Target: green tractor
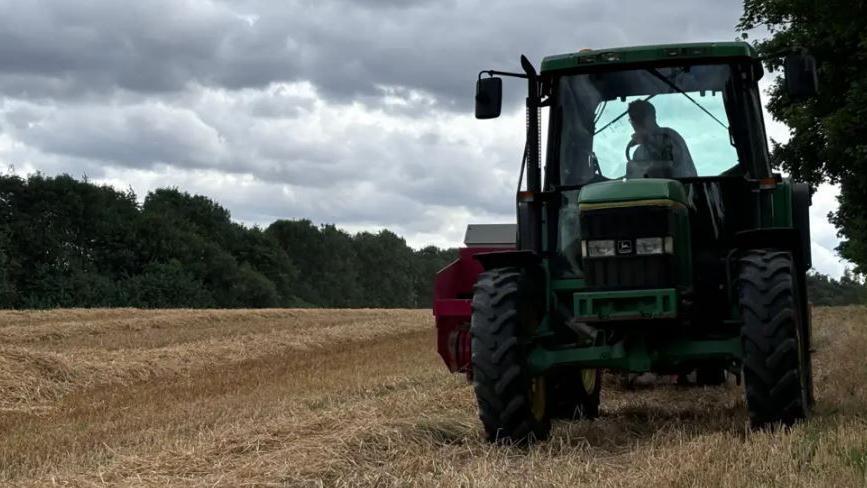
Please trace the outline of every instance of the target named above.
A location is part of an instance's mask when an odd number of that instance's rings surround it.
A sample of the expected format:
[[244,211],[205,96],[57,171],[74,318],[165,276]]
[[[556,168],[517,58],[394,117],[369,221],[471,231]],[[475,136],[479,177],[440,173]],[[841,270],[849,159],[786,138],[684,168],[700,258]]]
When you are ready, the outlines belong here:
[[[499,117],[502,103],[502,76],[523,78],[528,82],[526,143],[517,198],[517,248],[474,254],[482,268],[472,292],[468,366],[487,438],[493,441],[524,442],[549,436],[552,417],[591,418],[599,415],[601,369],[669,375],[694,375],[702,385],[721,384],[730,373],[743,383],[751,426],[788,425],[808,417],[813,402],[810,311],[805,290],[805,273],[811,266],[809,223],[810,187],[772,173],[758,85],[763,74],[762,59],[746,42],[721,42],[588,50],[544,58],[539,72],[522,56],[522,73],[482,71],[476,87],[476,118]],[[815,60],[794,50],[783,59],[787,95],[799,100],[816,93]],[[541,111],[547,111],[548,128],[543,171],[541,152]]]

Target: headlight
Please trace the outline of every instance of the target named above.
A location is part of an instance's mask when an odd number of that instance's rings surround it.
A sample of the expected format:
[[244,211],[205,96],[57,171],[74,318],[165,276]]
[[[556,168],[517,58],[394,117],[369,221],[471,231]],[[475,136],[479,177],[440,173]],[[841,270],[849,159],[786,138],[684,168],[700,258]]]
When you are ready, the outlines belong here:
[[636,254],[641,255],[663,254],[664,253],[673,254],[673,238],[670,236],[664,238],[660,237],[638,238],[635,240]]
[[640,255],[659,254],[663,254],[663,238],[659,237],[652,237],[650,238],[639,238],[635,240],[636,254]]
[[614,256],[615,254],[614,240],[591,240],[586,242],[586,256],[591,257],[595,257]]

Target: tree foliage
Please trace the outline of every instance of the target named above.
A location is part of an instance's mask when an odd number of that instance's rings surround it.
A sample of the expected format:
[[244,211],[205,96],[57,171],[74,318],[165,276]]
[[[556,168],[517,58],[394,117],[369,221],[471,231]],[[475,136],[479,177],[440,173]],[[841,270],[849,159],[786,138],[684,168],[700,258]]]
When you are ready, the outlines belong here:
[[867,305],[867,286],[854,278],[848,270],[847,270],[839,281],[819,273],[812,273],[807,276],[807,291],[810,302],[816,305],[838,306],[841,305]]
[[[310,220],[278,220],[265,229],[243,227],[231,220],[229,212],[212,200],[173,189],[161,189],[151,192],[140,206],[134,194],[61,176],[54,178],[37,175],[25,179],[14,176],[0,176],[0,308],[129,306],[147,308],[271,307],[280,306],[365,307],[431,307],[434,274],[457,256],[456,250],[430,246],[416,251],[408,247],[403,239],[388,230],[351,235],[332,225],[315,226]],[[838,281],[817,273],[808,276],[808,292],[812,303],[819,305],[867,304],[867,287],[847,273]]]
[[152,191],[140,205],[134,194],[73,179],[69,176],[47,177],[39,174],[28,177],[0,176],[0,308],[131,306],[140,307],[266,307],[289,306],[365,307],[430,307],[434,272],[456,257],[456,251],[428,248],[414,252],[403,239],[388,231],[351,235],[331,225],[317,226],[307,220],[278,220],[265,229],[245,227],[231,220],[229,212],[211,199],[168,188]]
[[[856,264],[855,273],[867,273],[867,126],[864,122],[867,118],[867,6],[862,2],[831,0],[820,2],[812,0],[745,0],[739,29],[745,32],[758,27],[766,27],[770,32],[770,37],[755,44],[761,53],[770,54],[797,47],[806,49],[816,57],[819,80],[819,96],[809,100],[795,101],[787,96],[779,79],[772,88],[768,108],[771,114],[790,128],[792,137],[787,143],[773,143],[774,159],[794,177],[816,185],[824,180],[840,184],[839,210],[829,216],[838,229],[842,241],[838,248],[840,255]],[[769,69],[780,68],[781,60],[772,58],[765,62]]]

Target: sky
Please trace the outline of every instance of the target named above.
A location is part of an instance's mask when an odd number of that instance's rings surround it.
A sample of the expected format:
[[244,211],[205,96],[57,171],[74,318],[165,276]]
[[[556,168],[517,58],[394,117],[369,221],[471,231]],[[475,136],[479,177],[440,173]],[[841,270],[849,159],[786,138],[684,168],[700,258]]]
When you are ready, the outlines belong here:
[[[491,122],[472,119],[474,82],[480,69],[519,70],[519,55],[525,54],[538,65],[543,56],[579,50],[654,43],[733,40],[741,6],[739,1],[699,0],[658,2],[561,0],[544,1],[418,0],[203,0],[0,0],[0,168],[18,173],[66,174],[134,191],[142,198],[152,189],[169,186],[210,197],[225,206],[239,223],[264,226],[277,219],[307,218],[317,223],[333,223],[351,232],[387,228],[405,237],[413,247],[460,245],[467,223],[514,222],[514,195],[523,143],[522,84],[506,80],[504,116]],[[835,208],[837,188],[825,185],[815,194],[811,210],[815,269],[839,277],[845,266],[832,251],[839,240],[826,215]],[[786,127],[768,120],[769,134],[779,141],[789,137]]]

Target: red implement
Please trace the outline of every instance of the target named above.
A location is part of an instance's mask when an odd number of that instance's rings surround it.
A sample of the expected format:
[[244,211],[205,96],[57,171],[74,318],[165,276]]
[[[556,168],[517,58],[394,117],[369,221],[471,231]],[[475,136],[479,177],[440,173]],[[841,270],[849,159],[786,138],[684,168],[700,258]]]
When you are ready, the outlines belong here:
[[471,378],[471,356],[469,327],[472,313],[471,306],[473,290],[477,277],[484,269],[474,257],[478,253],[502,251],[514,248],[515,225],[498,225],[473,225],[468,228],[465,242],[468,247],[459,249],[459,258],[436,273],[433,309],[437,330],[437,344],[438,352],[451,372],[462,372]]

